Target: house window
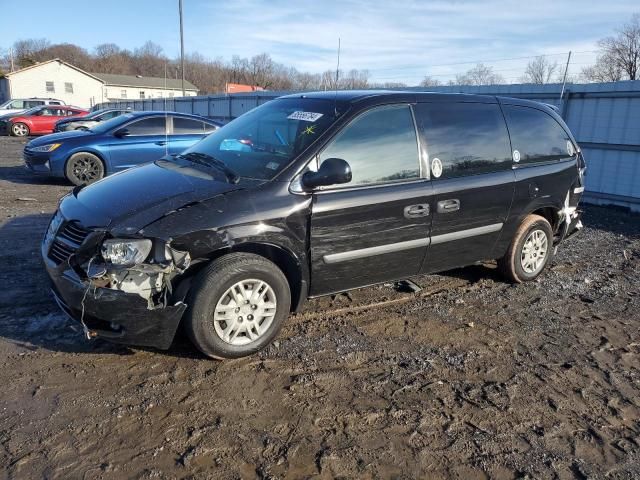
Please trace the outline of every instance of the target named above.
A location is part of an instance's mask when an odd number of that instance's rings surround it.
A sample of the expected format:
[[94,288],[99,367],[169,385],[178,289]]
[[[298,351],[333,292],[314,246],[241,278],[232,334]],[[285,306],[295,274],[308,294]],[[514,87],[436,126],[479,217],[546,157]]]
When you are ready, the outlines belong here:
[[67,82],[65,82],[65,93],[73,93],[73,83]]
[[140,94],[140,99],[145,99],[145,91],[140,91],[139,96]]
[[52,81],[46,81],[46,91],[51,93],[55,93],[54,82]]
[[126,99],[127,97],[127,91],[126,89],[122,89],[121,92],[121,98],[122,98]]

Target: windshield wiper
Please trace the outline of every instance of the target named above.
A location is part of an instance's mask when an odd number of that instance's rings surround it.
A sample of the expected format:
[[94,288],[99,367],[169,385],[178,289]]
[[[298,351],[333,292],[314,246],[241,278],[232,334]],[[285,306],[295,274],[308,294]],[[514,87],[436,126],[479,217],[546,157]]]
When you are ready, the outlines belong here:
[[177,158],[183,158],[192,162],[206,166],[215,167],[222,171],[225,175],[229,183],[237,184],[240,178],[240,176],[223,162],[208,154],[197,152],[190,152],[177,155]]

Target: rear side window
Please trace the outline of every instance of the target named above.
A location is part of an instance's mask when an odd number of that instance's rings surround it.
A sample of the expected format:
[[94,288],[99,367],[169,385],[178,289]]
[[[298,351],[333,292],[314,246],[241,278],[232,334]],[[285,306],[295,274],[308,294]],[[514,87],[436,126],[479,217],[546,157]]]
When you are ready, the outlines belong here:
[[432,178],[451,178],[507,170],[511,168],[511,156],[508,133],[498,104],[468,103],[420,103],[416,107],[418,121],[424,135],[430,162]]
[[166,126],[165,117],[152,117],[137,121],[126,126],[130,135],[165,135]]
[[31,100],[25,102],[25,106],[26,108],[30,108],[42,105],[44,105],[44,101],[37,101]]
[[504,109],[510,133],[512,146],[514,153],[514,159],[519,154],[521,164],[527,164],[561,160],[565,158],[572,157],[575,150],[569,136],[556,120],[546,113],[534,108],[520,106],[506,105]]
[[371,184],[418,178],[420,177],[418,151],[416,133],[410,109],[407,105],[377,108],[362,115],[342,130],[329,146],[320,155],[321,162],[329,158],[339,158],[348,162],[351,167],[353,178],[349,185]]
[[187,118],[177,117],[173,117],[173,130],[174,134],[178,135],[183,134],[204,134],[204,123],[201,121]]

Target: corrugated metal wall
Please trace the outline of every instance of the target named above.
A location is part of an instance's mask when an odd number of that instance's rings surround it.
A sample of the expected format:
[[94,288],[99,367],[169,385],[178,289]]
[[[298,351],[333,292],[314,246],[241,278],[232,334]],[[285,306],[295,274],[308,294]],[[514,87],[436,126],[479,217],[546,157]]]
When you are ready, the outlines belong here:
[[[579,85],[569,84],[565,90],[562,103],[560,99],[561,84],[537,85],[453,86],[411,90],[501,95],[529,99],[556,105],[575,136],[584,152],[588,167],[585,197],[589,202],[624,205],[640,212],[640,81],[625,81],[621,82]],[[137,100],[102,104],[101,108],[125,104],[135,110],[173,110],[201,115],[224,121],[230,120],[269,100],[291,92],[255,92],[247,94],[221,95],[167,99]]]

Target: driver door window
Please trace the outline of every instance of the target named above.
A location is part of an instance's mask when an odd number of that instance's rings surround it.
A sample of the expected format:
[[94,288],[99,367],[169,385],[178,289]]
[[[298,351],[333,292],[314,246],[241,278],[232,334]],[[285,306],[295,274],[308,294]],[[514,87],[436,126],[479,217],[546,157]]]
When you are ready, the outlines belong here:
[[363,114],[346,127],[320,155],[320,163],[329,158],[339,158],[348,162],[351,167],[353,177],[351,182],[342,186],[350,186],[385,183],[420,178],[418,147],[415,128],[409,105],[398,105],[378,108]]

